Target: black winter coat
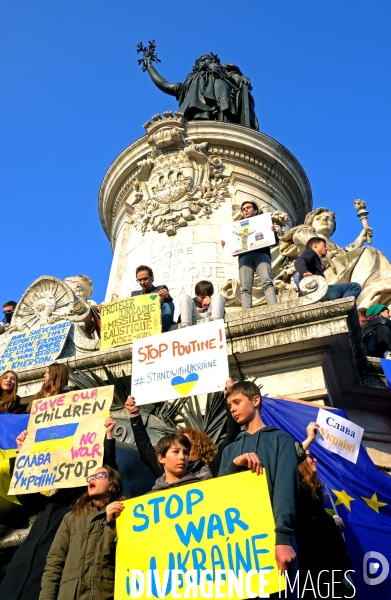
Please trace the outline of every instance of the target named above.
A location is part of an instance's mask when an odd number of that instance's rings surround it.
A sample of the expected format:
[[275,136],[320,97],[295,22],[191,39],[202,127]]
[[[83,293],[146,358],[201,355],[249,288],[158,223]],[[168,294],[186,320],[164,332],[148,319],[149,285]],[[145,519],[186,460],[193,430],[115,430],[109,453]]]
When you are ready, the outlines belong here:
[[[82,487],[62,489],[50,497],[37,493],[17,495],[17,500],[34,514],[39,513],[27,537],[14,555],[8,567],[5,577],[0,586],[0,598],[7,600],[38,600],[41,589],[41,581],[46,563],[46,559],[57,531],[64,517],[70,510],[71,504],[85,492],[87,488]],[[118,469],[115,454],[115,440],[104,440],[104,462],[113,468]],[[16,459],[11,459],[11,472],[13,471]]]
[[[296,515],[296,539],[297,543],[300,579],[300,587],[303,588],[308,571],[310,571],[312,580],[316,586],[318,574],[324,569],[330,572],[323,573],[320,581],[331,583],[332,575],[332,570],[339,570],[335,577],[335,582],[342,581],[344,571],[351,569],[351,563],[347,554],[345,543],[340,531],[335,522],[334,518],[326,512],[324,508],[322,490],[318,489],[316,499],[312,496],[310,488],[304,484],[300,484],[300,493]],[[343,586],[335,586],[335,597],[343,597]],[[315,598],[312,592],[306,591],[300,598]],[[352,597],[353,590],[347,583],[348,589],[347,596]],[[321,593],[325,593],[320,586]]]

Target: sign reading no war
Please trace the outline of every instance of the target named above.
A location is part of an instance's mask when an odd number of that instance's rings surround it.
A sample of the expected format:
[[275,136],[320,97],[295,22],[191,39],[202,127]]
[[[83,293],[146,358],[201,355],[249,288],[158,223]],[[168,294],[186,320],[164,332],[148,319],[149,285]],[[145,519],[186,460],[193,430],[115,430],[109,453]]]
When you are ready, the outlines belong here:
[[40,328],[27,331],[26,332],[13,334],[0,357],[0,372],[11,369],[18,369],[35,365],[49,365],[60,355],[68,335],[72,323],[69,321],[57,323]]
[[161,309],[160,298],[158,294],[144,294],[103,305],[101,311],[101,349],[105,349],[131,343],[133,340],[150,336],[161,333]]
[[33,402],[27,429],[28,435],[17,456],[9,493],[14,494],[34,493],[55,488],[76,487],[86,485],[86,477],[103,464],[103,445],[105,434],[104,420],[108,416],[113,397],[113,385],[97,388],[74,391],[47,398],[38,399]]
[[[115,600],[134,598],[216,597],[247,598],[247,592],[243,585],[243,575],[264,572],[264,593],[269,594],[284,588],[283,580],[279,581],[278,570],[275,559],[275,541],[274,522],[265,474],[258,476],[248,471],[241,473],[154,493],[124,502],[125,508],[117,520],[118,543],[116,561]],[[228,576],[233,573],[242,582],[241,591],[239,586],[230,595]],[[206,596],[202,591],[205,587],[206,578],[214,592]],[[186,596],[185,590],[187,583],[194,583],[192,593]],[[258,592],[255,577],[251,591]],[[224,581],[220,579],[221,571],[227,575]]]
[[192,394],[200,394],[223,390],[229,375],[224,324],[224,320],[217,320],[203,324],[180,329],[133,342],[132,370],[132,394],[135,398],[138,405],[154,402],[177,399]]

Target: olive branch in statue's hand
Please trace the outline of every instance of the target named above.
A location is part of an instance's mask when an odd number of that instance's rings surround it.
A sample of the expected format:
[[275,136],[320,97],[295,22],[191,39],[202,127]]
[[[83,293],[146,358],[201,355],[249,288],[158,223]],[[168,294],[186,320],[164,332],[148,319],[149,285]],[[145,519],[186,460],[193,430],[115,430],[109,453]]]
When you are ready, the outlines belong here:
[[160,63],[162,61],[157,57],[156,50],[156,44],[155,40],[153,40],[148,42],[150,46],[144,46],[142,42],[138,42],[136,46],[136,53],[143,53],[143,58],[139,59],[138,62],[139,65],[143,64],[142,69],[145,72],[152,62]]

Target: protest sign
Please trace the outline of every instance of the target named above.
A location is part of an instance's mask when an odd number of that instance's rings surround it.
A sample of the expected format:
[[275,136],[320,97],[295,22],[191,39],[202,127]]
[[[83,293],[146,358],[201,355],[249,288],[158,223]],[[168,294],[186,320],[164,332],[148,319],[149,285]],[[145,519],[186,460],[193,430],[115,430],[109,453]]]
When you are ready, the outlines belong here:
[[72,323],[69,321],[57,323],[37,329],[30,330],[22,333],[16,333],[11,336],[0,358],[0,372],[11,369],[17,369],[39,365],[43,366],[51,364],[60,355],[68,335]]
[[161,307],[159,294],[144,294],[103,305],[101,311],[101,349],[105,349],[131,343],[133,340],[150,336],[161,333]]
[[154,402],[177,399],[193,394],[201,394],[225,389],[225,383],[229,376],[225,332],[223,319],[199,325],[180,329],[155,336],[151,339],[134,340],[133,344],[132,367],[132,394],[135,398],[138,405]]
[[49,489],[75,487],[86,485],[86,477],[103,463],[103,445],[105,434],[104,422],[109,413],[113,397],[114,386],[103,387],[74,391],[47,398],[38,399],[33,402],[27,428],[28,434],[17,456],[9,493],[20,494],[39,492]]
[[[244,577],[252,570],[263,573],[265,578],[264,592],[268,594],[284,589],[283,577],[280,582],[275,557],[275,527],[265,473],[259,476],[249,471],[162,491],[125,501],[125,508],[117,520],[118,541],[116,559],[115,600],[127,600],[131,598],[163,597],[167,599],[182,597],[197,597],[194,592],[198,591],[198,598],[206,597],[249,598],[245,589],[230,592],[229,578],[233,573],[237,578]],[[190,574],[198,585],[193,587],[193,594],[189,596],[184,594]],[[203,591],[207,582],[201,580],[208,576],[214,592],[207,596]],[[258,578],[254,573],[252,579],[252,591],[259,595]],[[226,578],[218,583],[221,575],[220,571],[225,572]],[[175,596],[175,581],[177,577],[179,581]],[[158,589],[164,587],[162,593],[158,596]],[[139,590],[136,583],[137,570]],[[148,585],[152,593],[148,595]]]
[[363,434],[364,429],[350,421],[340,416],[325,410],[319,409],[316,423],[319,425],[319,431],[316,437],[316,441],[322,446],[330,451],[343,457],[351,462],[356,463]]
[[275,244],[275,235],[272,229],[272,222],[270,213],[264,213],[252,217],[223,225],[221,229],[222,238],[225,242],[224,250],[226,254],[235,255],[251,250],[260,249]]

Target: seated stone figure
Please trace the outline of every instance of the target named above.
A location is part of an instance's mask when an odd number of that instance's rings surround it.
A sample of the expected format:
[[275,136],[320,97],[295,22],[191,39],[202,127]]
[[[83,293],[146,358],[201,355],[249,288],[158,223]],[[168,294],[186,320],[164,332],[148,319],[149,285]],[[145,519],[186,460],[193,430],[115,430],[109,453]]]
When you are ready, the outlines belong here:
[[369,236],[373,235],[371,227],[365,227],[353,243],[344,248],[340,247],[330,239],[336,230],[336,223],[335,214],[326,208],[318,208],[307,215],[304,224],[295,227],[286,232],[280,240],[280,252],[282,256],[295,260],[305,250],[305,245],[310,238],[318,236],[325,240],[328,251],[324,276],[329,284],[337,284],[351,282],[356,282],[361,285],[362,290],[358,300],[358,306],[369,306],[375,303],[389,304],[391,300],[391,264],[383,253],[376,249],[369,246],[362,246]]
[[181,296],[180,301],[180,315],[179,320],[181,327],[185,327],[194,325],[201,321],[210,319],[212,320],[223,319],[225,311],[225,301],[222,295],[218,293],[214,295],[214,288],[211,282],[202,280],[197,283],[195,287],[195,297],[193,298],[186,294]]
[[387,306],[379,304],[375,304],[368,308],[366,314],[366,322],[362,329],[362,338],[368,354],[370,356],[382,358],[391,359],[391,328],[390,313]]
[[[298,275],[298,281],[294,280],[298,283],[304,278],[311,275],[319,275],[324,277],[324,267],[323,260],[327,257],[328,249],[323,238],[317,237],[312,237],[306,244],[306,249],[296,260],[294,264]],[[361,291],[361,286],[355,282],[344,283],[329,285],[326,300],[335,300],[340,298],[353,296],[357,299]]]

